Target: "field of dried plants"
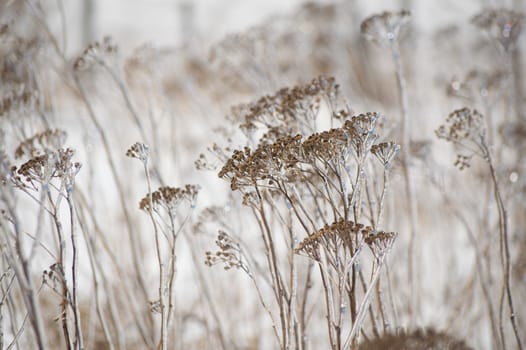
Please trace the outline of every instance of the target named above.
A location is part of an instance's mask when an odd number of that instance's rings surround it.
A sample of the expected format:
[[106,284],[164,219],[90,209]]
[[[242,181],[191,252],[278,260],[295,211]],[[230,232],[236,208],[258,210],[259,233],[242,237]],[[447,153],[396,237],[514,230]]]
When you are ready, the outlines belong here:
[[368,12],[360,1],[309,2],[208,43],[192,24],[192,1],[181,1],[182,42],[173,46],[137,43],[135,49],[123,48],[110,36],[91,42],[78,52],[67,50],[68,37],[83,29],[72,27],[63,1],[13,0],[0,3],[0,349],[356,349],[524,349],[526,336],[526,111],[524,10],[525,1],[474,1],[455,7],[445,0],[438,8],[415,1],[388,2],[393,9]]

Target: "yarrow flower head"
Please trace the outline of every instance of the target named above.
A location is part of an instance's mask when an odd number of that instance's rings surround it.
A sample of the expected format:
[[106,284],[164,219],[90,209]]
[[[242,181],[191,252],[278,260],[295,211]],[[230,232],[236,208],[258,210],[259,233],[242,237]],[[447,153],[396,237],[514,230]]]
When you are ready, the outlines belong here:
[[475,154],[486,160],[488,156],[488,148],[486,144],[486,129],[483,116],[476,110],[472,110],[467,108],[463,108],[450,113],[446,120],[446,124],[440,126],[436,131],[437,137],[444,139],[452,143],[461,148],[464,152],[468,152],[469,154],[458,155],[456,164],[461,170],[469,166],[469,162]]
[[177,188],[165,186],[158,189],[150,194],[146,194],[140,202],[139,206],[141,210],[148,211],[156,211],[160,208],[164,208],[171,216],[175,217],[177,208],[178,208],[181,202],[185,200],[189,202],[192,207],[195,206],[195,200],[196,200],[199,188],[194,185],[187,185],[183,188]]
[[410,16],[410,12],[406,10],[404,10],[397,12],[384,12],[380,14],[370,16],[361,23],[361,33],[368,39],[376,43],[382,47],[391,47],[394,42],[398,41],[401,29],[405,24],[409,22]]
[[473,17],[472,22],[474,25],[484,30],[493,40],[497,41],[506,52],[514,49],[520,35],[525,18],[524,14],[512,10],[502,9],[486,9]]
[[126,155],[127,156],[131,158],[135,158],[140,160],[144,163],[148,163],[147,162],[149,158],[149,146],[143,143],[137,142],[134,144],[127,150]]

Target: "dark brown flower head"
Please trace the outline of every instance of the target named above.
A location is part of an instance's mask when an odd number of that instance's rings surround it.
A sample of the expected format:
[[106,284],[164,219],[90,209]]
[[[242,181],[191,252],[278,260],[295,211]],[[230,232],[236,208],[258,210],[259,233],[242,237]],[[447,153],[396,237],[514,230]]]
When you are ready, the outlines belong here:
[[149,158],[149,146],[143,143],[137,142],[134,144],[127,150],[126,155],[127,156],[131,158],[135,158],[140,160],[144,163],[147,163]]
[[34,157],[22,164],[19,168],[13,167],[13,172],[15,172],[24,179],[26,183],[30,184],[35,188],[37,183],[44,185],[48,184],[53,178],[59,178],[64,181],[65,189],[70,192],[73,189],[74,179],[81,167],[81,164],[77,162],[73,162],[74,151],[69,148],[65,149],[60,149],[56,152],[48,151],[44,154]]
[[340,220],[324,227],[305,238],[295,249],[295,254],[303,254],[314,260],[318,261],[321,256],[320,248],[323,247],[330,251],[334,251],[335,245],[341,245],[349,250],[353,253],[356,248],[353,242],[355,242],[368,235],[372,228],[361,224],[357,224],[352,221]]
[[394,157],[399,153],[400,149],[399,145],[391,141],[387,142],[383,142],[372,146],[371,151],[381,163],[385,168],[389,168]]
[[364,234],[364,239],[365,243],[369,246],[374,255],[379,258],[386,254],[390,250],[396,239],[397,233],[393,232],[375,231],[371,229]]
[[300,161],[301,153],[301,135],[281,137],[272,144],[261,144],[252,152],[247,146],[243,151],[239,150],[234,151],[231,158],[229,159],[218,174],[220,178],[230,179],[232,191],[244,186],[254,185],[257,181],[270,179],[277,180],[288,179],[294,171],[294,167]]
[[318,159],[323,162],[327,162],[339,158],[346,156],[348,145],[348,137],[342,128],[338,128],[310,135],[303,143],[303,149],[305,156],[309,159]]
[[391,47],[392,44],[399,39],[400,29],[410,20],[410,12],[405,10],[397,12],[383,12],[383,13],[371,16],[364,20],[361,24],[361,33],[368,39],[383,47]]
[[375,132],[376,125],[380,117],[377,113],[369,113],[354,116],[349,120],[345,121],[343,128],[348,134],[352,146],[359,160],[360,159],[367,154],[378,138],[378,136]]
[[514,49],[521,32],[525,18],[524,14],[511,10],[500,8],[502,9],[487,9],[480,12],[480,13],[473,17],[472,23],[483,30],[487,32],[492,39],[498,42],[505,51],[509,51]]
[[48,129],[43,132],[37,134],[19,144],[19,145],[15,151],[15,158],[19,158],[26,156],[34,157],[43,153],[47,151],[56,151],[64,146],[65,141],[67,136],[66,132],[58,129]]
[[157,190],[151,193],[151,202],[150,199],[150,195],[146,194],[144,198],[140,202],[139,206],[141,210],[147,211],[156,211],[162,208],[167,211],[170,216],[175,217],[177,209],[182,201],[188,201],[192,207],[195,206],[195,202],[198,192],[198,187],[194,185],[187,185],[183,188],[166,187],[161,187]]

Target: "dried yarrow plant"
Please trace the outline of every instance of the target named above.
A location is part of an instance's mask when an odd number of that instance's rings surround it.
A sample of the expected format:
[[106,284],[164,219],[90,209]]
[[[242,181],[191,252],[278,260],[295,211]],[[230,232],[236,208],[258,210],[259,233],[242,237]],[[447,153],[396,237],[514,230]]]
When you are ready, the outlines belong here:
[[[12,233],[4,237],[4,245],[11,247],[6,253],[6,258],[13,269],[21,290],[35,336],[37,346],[43,349],[46,345],[46,336],[42,327],[42,321],[36,296],[38,288],[34,285],[31,267],[38,249],[43,248],[54,261],[48,270],[44,270],[42,284],[49,287],[59,299],[60,315],[57,320],[61,326],[65,343],[68,348],[83,348],[83,339],[78,298],[78,250],[74,191],[75,187],[75,178],[81,167],[79,162],[74,161],[74,151],[69,148],[62,148],[65,140],[65,133],[57,130],[46,130],[23,141],[15,150],[15,157],[27,159],[21,164],[9,166],[9,172],[3,174],[2,193],[2,202],[6,207],[7,221],[3,220],[2,227]],[[24,233],[24,223],[17,213],[16,202],[17,192],[23,192],[38,208],[36,231],[34,235]],[[54,228],[55,238],[44,236],[45,215],[49,217]],[[67,222],[62,216],[65,209],[68,214]],[[49,241],[55,241],[55,247],[50,246]]]
[[470,166],[472,156],[478,156],[487,164],[497,206],[498,216],[499,248],[502,270],[502,286],[499,301],[499,329],[502,348],[506,348],[504,328],[504,322],[505,302],[507,305],[510,322],[514,333],[518,348],[523,349],[517,321],[511,284],[511,260],[508,227],[508,217],[503,198],[501,187],[492,153],[487,142],[486,129],[484,118],[478,111],[467,108],[452,111],[446,120],[446,124],[440,126],[436,132],[437,136],[452,143],[464,152],[458,155],[455,165],[462,169]]
[[151,302],[151,309],[161,315],[159,348],[167,349],[170,343],[168,341],[169,333],[175,332],[174,324],[175,304],[175,282],[177,271],[177,241],[195,205],[199,188],[194,185],[187,185],[183,188],[178,188],[163,186],[152,192],[149,165],[149,147],[145,144],[137,142],[127,150],[126,155],[131,158],[136,158],[142,162],[147,180],[148,193],[140,200],[139,208],[149,215],[154,230],[155,242],[159,271],[158,299]]
[[[227,268],[237,267],[247,272],[256,286],[260,300],[272,319],[275,333],[281,348],[306,348],[308,320],[306,307],[311,306],[313,296],[309,294],[312,277],[312,262],[319,265],[325,297],[329,342],[332,349],[345,349],[357,341],[385,258],[397,235],[377,230],[377,226],[381,220],[389,170],[394,156],[399,152],[399,146],[393,142],[378,143],[377,131],[380,117],[378,113],[367,113],[351,117],[349,109],[335,109],[343,102],[333,78],[321,77],[307,84],[279,90],[278,94],[266,96],[253,103],[238,109],[238,118],[250,144],[255,143],[255,147],[246,146],[242,149],[234,150],[219,172],[219,177],[229,181],[231,190],[243,196],[243,204],[251,210],[263,243],[266,268],[265,277],[257,276],[250,263],[253,252],[244,252],[242,246],[223,231],[216,242],[220,249],[217,253],[207,253],[207,265],[224,262]],[[384,173],[383,189],[374,200],[368,195],[374,184],[369,178],[377,171]],[[273,302],[261,293],[261,279],[268,281],[272,288]],[[369,258],[360,254],[364,245],[368,245],[372,251],[370,263],[361,261]],[[364,271],[356,267],[362,262],[371,268],[371,277],[366,280]],[[318,131],[319,125],[333,125],[329,131]],[[323,103],[330,110],[324,115],[320,107]],[[307,256],[314,261],[297,258],[297,254]],[[297,243],[301,236],[305,237],[302,243]]]

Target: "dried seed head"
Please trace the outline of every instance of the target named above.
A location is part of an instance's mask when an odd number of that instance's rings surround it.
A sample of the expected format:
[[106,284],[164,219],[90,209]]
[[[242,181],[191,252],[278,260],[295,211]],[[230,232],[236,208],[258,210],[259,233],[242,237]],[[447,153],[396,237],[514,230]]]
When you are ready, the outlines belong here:
[[481,138],[485,138],[486,133],[486,129],[484,124],[483,117],[477,110],[471,110],[467,108],[456,110],[449,114],[446,120],[446,124],[439,127],[436,131],[437,136],[452,142],[462,142],[466,140],[470,140],[476,143],[479,143]]
[[[334,250],[334,242],[340,242],[342,246],[350,250],[354,250],[356,249],[356,245],[353,242],[360,240],[370,232],[373,229],[360,223],[357,224],[352,221],[339,220],[329,225],[327,225],[307,237],[301,242],[295,250],[295,254],[303,254],[314,260],[319,261],[321,257],[320,247],[322,247],[330,251]],[[350,252],[354,255],[354,251]]]
[[243,263],[242,258],[242,254],[240,246],[229,234],[224,231],[220,230],[217,237],[216,242],[215,242],[219,249],[217,252],[213,253],[209,251],[206,252],[206,257],[205,264],[210,267],[214,265],[222,262],[224,265],[224,269],[228,270],[232,268],[242,268],[247,270],[247,266]]
[[516,11],[500,8],[502,9],[487,9],[480,12],[480,13],[473,17],[472,23],[486,32],[493,40],[497,41],[506,52],[515,49],[525,18],[524,14]]
[[409,22],[410,16],[410,12],[405,10],[398,12],[383,12],[383,13],[371,16],[364,20],[361,24],[361,33],[368,39],[383,47],[391,47],[391,45],[399,39],[400,30],[405,24]]
[[127,156],[131,158],[135,158],[141,160],[145,165],[148,161],[149,157],[149,146],[143,143],[137,142],[134,144],[127,150],[126,155]]
[[355,116],[345,122],[342,128],[350,135],[349,139],[358,159],[360,159],[366,155],[378,138],[378,136],[375,132],[376,125],[380,117],[379,114],[368,112],[368,113]]
[[399,145],[391,141],[387,142],[383,142],[372,146],[371,151],[381,163],[385,168],[389,168],[394,157],[399,153],[400,149]]
[[[48,184],[53,178],[58,178],[64,181],[65,188],[68,192],[73,189],[75,177],[81,167],[80,162],[73,162],[74,151],[69,148],[65,149],[60,149],[56,152],[48,151],[44,154],[32,158],[23,164],[18,168],[12,167],[13,178],[17,184],[23,186],[22,179],[27,183],[32,185],[34,189],[37,183],[44,185]],[[14,175],[15,171],[18,176]]]
[[393,232],[375,231],[371,229],[364,234],[364,239],[365,243],[369,246],[374,255],[379,258],[385,255],[392,247],[397,236],[397,233]]
[[56,151],[64,146],[65,141],[67,136],[66,132],[58,129],[48,129],[40,133],[35,134],[35,135],[19,144],[15,151],[15,158],[20,158],[26,156],[34,157],[43,153],[47,151]]
[[155,211],[163,207],[172,217],[175,217],[177,209],[182,201],[188,201],[192,207],[195,206],[195,202],[198,194],[198,187],[194,185],[186,185],[184,188],[162,187],[151,193],[151,199],[150,194],[146,194],[140,202],[139,206],[141,210],[147,211]]

